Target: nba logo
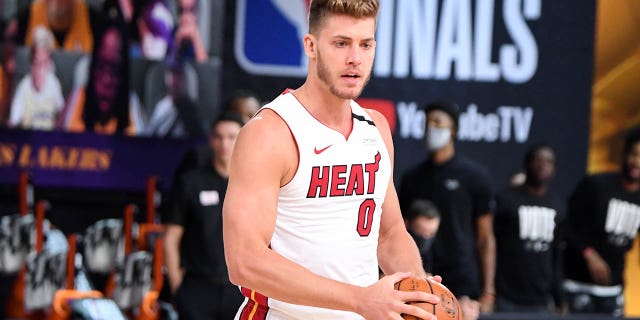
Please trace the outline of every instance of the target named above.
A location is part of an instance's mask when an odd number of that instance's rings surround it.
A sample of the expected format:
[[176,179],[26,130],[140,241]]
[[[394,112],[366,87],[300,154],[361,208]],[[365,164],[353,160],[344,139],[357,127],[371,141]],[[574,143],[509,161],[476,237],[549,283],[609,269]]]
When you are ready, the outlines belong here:
[[302,39],[307,32],[307,16],[309,0],[238,0],[236,11],[235,57],[241,67],[249,73],[260,75],[282,76],[305,77],[307,69],[307,58],[304,53]]

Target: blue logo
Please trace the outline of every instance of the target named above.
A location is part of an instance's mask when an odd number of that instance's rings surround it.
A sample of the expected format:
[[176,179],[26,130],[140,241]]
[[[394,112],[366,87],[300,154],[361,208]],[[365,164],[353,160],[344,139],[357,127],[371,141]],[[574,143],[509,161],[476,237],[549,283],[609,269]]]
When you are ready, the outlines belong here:
[[302,38],[307,32],[307,16],[308,0],[238,0],[237,5],[235,48],[235,57],[241,67],[250,74],[260,75],[305,77],[307,70],[307,58],[302,47]]

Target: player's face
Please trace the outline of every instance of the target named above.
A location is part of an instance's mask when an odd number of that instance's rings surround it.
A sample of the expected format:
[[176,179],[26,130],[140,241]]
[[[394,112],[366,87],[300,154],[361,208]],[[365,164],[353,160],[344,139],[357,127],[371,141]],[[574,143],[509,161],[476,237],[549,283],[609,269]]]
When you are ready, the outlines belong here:
[[530,169],[531,178],[540,183],[548,182],[552,178],[554,174],[555,168],[555,155],[551,149],[547,148],[542,148],[536,151],[529,165]]
[[241,127],[237,122],[231,121],[223,121],[218,123],[213,130],[210,140],[210,144],[216,158],[216,162],[221,163],[229,163],[236,139],[240,131]]
[[634,144],[629,152],[626,156],[625,163],[626,177],[636,182],[640,182],[640,142]]
[[375,18],[355,18],[344,15],[333,15],[326,18],[319,31],[316,43],[315,61],[318,77],[334,96],[344,99],[353,99],[359,96],[370,78],[375,52]]

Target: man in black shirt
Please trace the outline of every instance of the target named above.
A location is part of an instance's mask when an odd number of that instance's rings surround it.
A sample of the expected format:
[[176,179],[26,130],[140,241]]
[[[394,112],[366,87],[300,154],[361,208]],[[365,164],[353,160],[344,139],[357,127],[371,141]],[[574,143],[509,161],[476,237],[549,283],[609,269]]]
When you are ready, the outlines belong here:
[[605,173],[588,176],[581,181],[570,197],[568,209],[567,249],[564,256],[565,274],[566,279],[564,284],[569,300],[569,307],[572,312],[592,313],[592,312],[622,315],[623,307],[623,272],[626,252],[631,248],[633,239],[636,237],[640,223],[640,128],[638,126],[627,135],[624,145],[622,169],[620,173]]
[[441,223],[432,246],[433,254],[433,274],[442,275],[446,286],[464,301],[477,305],[473,300],[480,301],[482,312],[487,313],[492,311],[495,292],[494,284],[495,264],[495,243],[492,214],[494,204],[492,183],[488,171],[477,163],[455,153],[454,139],[456,134],[459,111],[457,106],[446,102],[437,102],[426,105],[427,120],[426,141],[430,154],[427,160],[407,172],[402,179],[399,196],[402,212],[408,212],[409,205],[416,199],[427,199],[435,203],[441,215]]
[[497,248],[496,289],[496,312],[547,312],[550,296],[554,297],[557,306],[561,306],[560,281],[561,277],[560,250],[560,227],[564,214],[562,201],[547,189],[555,171],[555,152],[549,145],[535,145],[526,152],[524,162],[526,180],[523,185],[512,187],[504,191],[497,197],[494,224]]
[[238,289],[229,282],[223,248],[222,227],[222,208],[228,182],[229,163],[236,137],[244,123],[239,115],[228,113],[223,115],[212,125],[209,143],[214,155],[211,164],[193,169],[181,175],[175,185],[171,208],[163,221],[166,225],[165,244],[165,253],[169,284],[181,319],[232,319],[242,302],[243,298]]

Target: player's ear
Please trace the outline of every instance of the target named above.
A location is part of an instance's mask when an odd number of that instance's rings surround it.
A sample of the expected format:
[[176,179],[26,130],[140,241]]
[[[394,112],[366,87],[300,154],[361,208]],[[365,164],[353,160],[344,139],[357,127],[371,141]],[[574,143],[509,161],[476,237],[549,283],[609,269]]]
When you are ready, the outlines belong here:
[[316,59],[317,44],[317,40],[315,36],[311,34],[306,34],[303,39],[303,42],[305,53],[309,59]]

